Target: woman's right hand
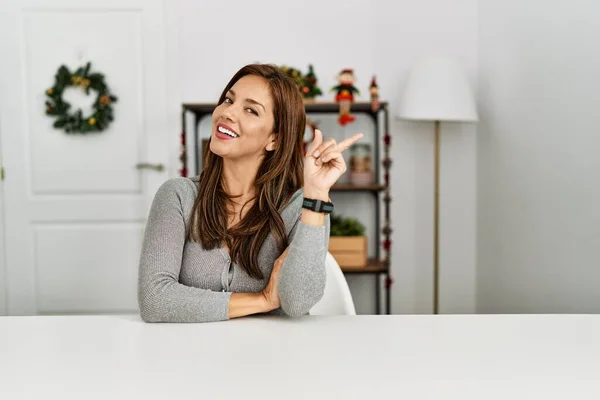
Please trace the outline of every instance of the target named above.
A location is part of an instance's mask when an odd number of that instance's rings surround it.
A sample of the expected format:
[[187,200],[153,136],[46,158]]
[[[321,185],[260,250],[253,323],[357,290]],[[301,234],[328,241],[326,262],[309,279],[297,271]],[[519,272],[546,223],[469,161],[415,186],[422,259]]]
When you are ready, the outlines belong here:
[[280,301],[278,289],[278,282],[281,270],[283,266],[284,261],[289,251],[289,247],[275,260],[269,281],[262,293],[269,311],[271,311],[280,307]]

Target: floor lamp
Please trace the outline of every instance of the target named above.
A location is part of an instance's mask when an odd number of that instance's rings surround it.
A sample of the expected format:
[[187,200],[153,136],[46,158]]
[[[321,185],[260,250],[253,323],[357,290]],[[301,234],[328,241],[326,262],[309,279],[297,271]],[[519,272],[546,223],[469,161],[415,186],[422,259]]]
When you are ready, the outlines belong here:
[[440,146],[440,123],[444,121],[465,122],[476,122],[478,118],[473,95],[465,72],[457,60],[447,57],[428,57],[420,60],[411,69],[400,103],[398,111],[398,118],[406,120],[433,121],[435,125],[434,168],[434,241],[433,270],[434,275],[433,290],[433,314],[439,314],[439,206]]

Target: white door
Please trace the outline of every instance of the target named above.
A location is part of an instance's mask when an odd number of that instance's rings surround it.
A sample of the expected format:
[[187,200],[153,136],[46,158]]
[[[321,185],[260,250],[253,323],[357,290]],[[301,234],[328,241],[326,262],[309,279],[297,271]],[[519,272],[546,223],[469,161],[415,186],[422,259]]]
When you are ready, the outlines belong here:
[[[150,203],[159,185],[168,178],[168,136],[166,100],[165,39],[162,0],[105,0],[101,2],[74,0],[6,0],[0,3],[0,43],[1,57],[0,130],[6,176],[4,180],[7,313],[11,315],[58,313],[85,313],[128,312],[137,310],[136,292],[137,266],[145,221]],[[90,134],[69,134],[52,127],[53,119],[45,114],[45,90],[53,85],[55,72],[63,64],[72,70],[91,61],[91,70],[105,74],[106,82],[118,99],[114,105],[115,119],[106,131]],[[95,97],[73,88],[64,93],[74,107],[89,109]],[[164,165],[165,170],[139,169],[139,163]]]

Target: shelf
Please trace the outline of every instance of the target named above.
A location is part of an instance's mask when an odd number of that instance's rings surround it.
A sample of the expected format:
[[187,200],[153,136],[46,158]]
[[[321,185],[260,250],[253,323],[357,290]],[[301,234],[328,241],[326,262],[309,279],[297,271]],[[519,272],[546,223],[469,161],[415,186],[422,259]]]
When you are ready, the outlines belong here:
[[[305,104],[305,109],[307,113],[330,112],[339,112],[339,104],[335,102],[317,102],[315,103],[309,103]],[[361,112],[372,113],[371,106],[371,102],[356,102],[351,105],[351,112]],[[380,102],[379,106],[379,110],[383,110],[387,106],[387,102]]]
[[[335,113],[339,112],[339,104],[335,102],[318,102],[314,103],[305,103],[305,109],[307,113],[317,113],[321,112],[326,113]],[[195,113],[206,114],[212,113],[217,104],[215,103],[184,103],[183,108]],[[356,112],[373,113],[370,102],[357,102],[352,104],[351,108],[351,112]],[[383,110],[387,106],[387,102],[380,102],[379,106],[379,110]]]
[[191,111],[195,113],[209,114],[212,113],[217,105],[216,103],[184,103],[183,105],[183,109]]
[[367,262],[367,266],[362,268],[356,267],[342,267],[342,271],[345,273],[352,274],[378,273],[388,273],[388,267],[387,262],[374,259],[369,259]]
[[350,192],[367,191],[375,192],[384,191],[387,187],[384,185],[373,184],[369,185],[362,185],[342,184],[338,184],[340,185],[335,185],[329,190],[334,191]]

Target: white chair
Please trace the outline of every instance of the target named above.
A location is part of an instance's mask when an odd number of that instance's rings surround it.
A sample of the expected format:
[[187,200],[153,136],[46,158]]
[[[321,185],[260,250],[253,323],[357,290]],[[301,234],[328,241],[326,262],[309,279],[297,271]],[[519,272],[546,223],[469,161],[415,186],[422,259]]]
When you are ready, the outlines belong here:
[[326,270],[327,278],[323,297],[310,311],[310,315],[356,315],[355,307],[353,301],[350,290],[344,275],[340,267],[332,255],[328,252],[326,258]]

